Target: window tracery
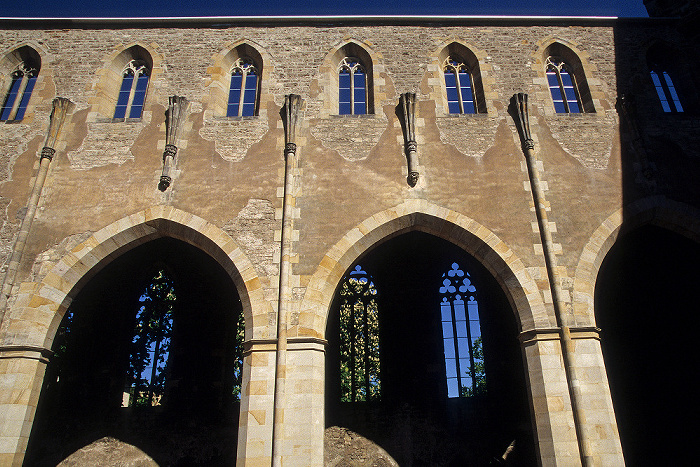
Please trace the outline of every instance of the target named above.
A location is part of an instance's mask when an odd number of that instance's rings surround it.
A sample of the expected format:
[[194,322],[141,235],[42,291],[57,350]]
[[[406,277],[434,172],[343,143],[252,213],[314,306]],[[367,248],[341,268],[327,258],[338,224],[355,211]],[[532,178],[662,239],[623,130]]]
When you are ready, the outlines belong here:
[[548,84],[553,101],[556,113],[582,113],[582,107],[579,91],[575,77],[568,64],[560,58],[549,56],[546,61],[546,72]]
[[259,82],[259,71],[252,59],[245,57],[236,60],[231,70],[231,77],[227,110],[227,116],[252,116],[256,115],[257,107],[257,101]]
[[39,70],[32,66],[26,62],[22,62],[13,73],[10,86],[3,103],[2,110],[0,110],[0,121],[18,121],[23,119],[27,107],[38,75]]
[[149,81],[150,71],[146,63],[141,60],[131,60],[126,66],[122,72],[122,84],[120,89],[114,114],[114,119],[129,118],[140,118],[142,113]]
[[358,58],[350,57],[345,57],[341,62],[338,68],[339,84],[339,115],[362,115],[367,113],[367,71]]
[[438,289],[441,297],[440,309],[442,325],[448,397],[468,397],[486,392],[485,368],[477,299],[476,288],[472,283],[469,274],[461,269],[457,263],[453,263],[450,270],[442,276],[442,286]]
[[474,77],[468,66],[464,63],[450,56],[445,59],[443,66],[444,77],[447,94],[449,114],[472,114],[477,112],[474,97]]
[[381,392],[379,348],[379,328],[377,296],[378,292],[369,274],[358,264],[343,282],[340,291],[341,302],[340,307],[340,358],[341,402],[353,402],[379,400]]

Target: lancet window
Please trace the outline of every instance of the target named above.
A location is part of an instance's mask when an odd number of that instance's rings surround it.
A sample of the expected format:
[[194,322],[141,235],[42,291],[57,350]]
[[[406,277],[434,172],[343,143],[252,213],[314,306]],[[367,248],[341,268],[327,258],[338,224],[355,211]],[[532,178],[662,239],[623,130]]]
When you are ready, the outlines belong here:
[[227,116],[256,116],[259,81],[259,71],[252,60],[248,58],[238,58],[231,69],[231,78],[229,90],[229,95],[227,111]]
[[6,94],[0,114],[0,121],[18,121],[23,119],[27,107],[38,75],[38,70],[25,62],[22,62],[16,70],[12,73],[12,77],[9,89]]
[[454,114],[472,114],[477,112],[474,97],[474,77],[468,66],[464,63],[451,57],[447,57],[443,66],[444,76],[448,102],[449,113]]
[[131,60],[126,66],[122,72],[122,84],[120,89],[114,114],[114,119],[129,118],[140,118],[142,113],[149,81],[150,71],[146,63],[140,60]]
[[340,358],[341,402],[354,402],[379,400],[381,392],[379,346],[379,312],[377,300],[378,292],[369,274],[358,264],[343,281],[340,291]]
[[339,79],[339,114],[344,115],[361,115],[367,113],[367,71],[358,58],[350,57],[345,57],[341,62],[338,69]]
[[439,289],[441,299],[440,308],[443,337],[448,397],[468,397],[486,392],[485,367],[477,298],[477,289],[472,283],[468,272],[462,270],[457,263],[453,263],[450,270],[442,276],[442,284]]
[[556,113],[581,113],[582,109],[579,91],[574,75],[567,63],[558,58],[550,56],[546,61],[546,73],[549,87]]

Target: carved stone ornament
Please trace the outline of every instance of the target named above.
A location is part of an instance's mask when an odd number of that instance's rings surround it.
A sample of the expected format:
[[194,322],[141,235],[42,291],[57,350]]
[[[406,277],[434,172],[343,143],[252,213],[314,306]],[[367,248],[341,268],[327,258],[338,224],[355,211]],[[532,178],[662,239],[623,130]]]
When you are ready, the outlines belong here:
[[45,158],[51,161],[56,152],[55,149],[54,149],[50,147],[46,146],[42,148],[41,152],[40,159],[44,159]]
[[417,149],[417,143],[415,137],[415,111],[416,93],[403,93],[400,97],[400,105],[402,121],[402,128],[405,142],[404,146],[407,159],[407,172],[408,170],[407,182],[412,188],[417,184],[419,177],[419,173],[417,169],[418,164]]
[[529,124],[528,99],[528,95],[525,93],[516,93],[511,100],[512,111],[511,114],[517,126],[523,150],[525,151],[534,149],[534,142],[531,136]]
[[171,173],[177,151],[176,143],[178,139],[181,125],[184,118],[188,103],[186,98],[179,96],[170,96],[168,108],[165,113],[166,133],[166,142],[163,155],[163,170],[158,187],[160,191],[165,191],[170,185],[172,181]]
[[296,94],[290,94],[285,96],[285,102],[283,111],[285,136],[285,156],[296,153],[296,133],[302,100],[300,96]]

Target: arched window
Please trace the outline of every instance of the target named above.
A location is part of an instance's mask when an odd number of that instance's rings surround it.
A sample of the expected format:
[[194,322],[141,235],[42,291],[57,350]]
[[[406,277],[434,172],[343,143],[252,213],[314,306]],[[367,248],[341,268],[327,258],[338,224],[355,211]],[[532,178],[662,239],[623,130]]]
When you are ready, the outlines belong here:
[[345,57],[341,62],[338,69],[339,83],[339,114],[344,115],[361,115],[367,113],[367,71],[358,58],[350,57]]
[[257,101],[259,81],[259,72],[254,63],[250,58],[245,57],[237,59],[232,68],[227,111],[227,116],[252,116],[256,115],[257,109]]
[[567,63],[558,57],[549,56],[546,61],[546,73],[549,87],[554,104],[556,113],[581,113],[582,109],[579,91],[574,74]]
[[652,68],[650,73],[664,112],[671,113],[678,113],[683,112],[683,108],[670,75],[669,73],[661,68]]
[[448,56],[443,65],[444,76],[448,102],[449,113],[454,114],[472,114],[477,112],[477,108],[474,97],[474,77],[468,66],[463,62]]
[[5,97],[0,115],[0,121],[9,121],[13,120],[18,121],[23,119],[28,104],[38,75],[39,70],[35,67],[25,61],[21,63],[17,69],[12,74],[10,86]]
[[130,347],[129,366],[126,389],[123,402],[123,406],[153,406],[160,405],[165,389],[165,382],[172,330],[173,318],[173,308],[176,298],[173,281],[166,274],[163,270],[159,270],[139,298],[140,306],[137,312],[133,336]]
[[377,294],[377,290],[369,275],[358,264],[353,271],[343,281],[340,291],[340,358],[341,402],[353,402],[379,400],[381,391],[379,348],[379,328]]
[[450,270],[442,276],[442,285],[439,289],[441,299],[440,308],[442,325],[448,397],[467,397],[486,392],[486,388],[484,359],[476,291],[467,272],[463,271],[457,263],[453,263]]
[[122,84],[119,93],[114,115],[114,119],[129,118],[140,118],[144,104],[147,90],[150,71],[145,61],[139,60],[131,60],[126,66],[122,72]]
[[[682,103],[681,97],[688,97],[687,87],[683,86],[687,80],[683,79],[683,69],[679,69],[677,64],[680,63],[674,49],[661,43],[656,43],[650,47],[647,53],[647,63],[652,81],[664,113],[678,113],[685,112],[685,107]],[[684,103],[689,104],[686,99]]]

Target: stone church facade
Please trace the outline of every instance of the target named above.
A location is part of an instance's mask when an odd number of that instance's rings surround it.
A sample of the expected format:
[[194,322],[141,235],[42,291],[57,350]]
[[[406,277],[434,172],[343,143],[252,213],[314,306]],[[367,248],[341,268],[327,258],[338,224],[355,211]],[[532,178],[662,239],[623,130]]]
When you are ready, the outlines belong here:
[[[4,101],[0,126],[0,254],[3,266],[0,341],[0,465],[55,465],[104,442],[126,459],[130,448],[159,465],[584,465],[636,465],[653,445],[668,460],[691,438],[670,428],[684,424],[698,402],[684,402],[687,390],[676,384],[682,359],[696,373],[691,294],[700,236],[698,50],[679,19],[362,18],[240,19],[72,21],[3,20],[0,32],[0,79]],[[177,294],[163,400],[140,408],[122,402],[139,298],[154,270],[169,271]],[[463,348],[440,323],[441,287],[465,270],[464,294],[477,293],[481,343]],[[376,304],[362,309],[379,324],[375,343],[345,354],[343,332],[370,341],[368,323],[354,335],[343,320],[344,284],[376,285]],[[377,373],[344,387],[344,361],[354,374],[376,364]],[[450,381],[451,360],[471,363]],[[70,355],[72,380],[56,355]],[[243,340],[236,345],[236,316],[242,316]],[[486,376],[473,371],[481,360]]]

